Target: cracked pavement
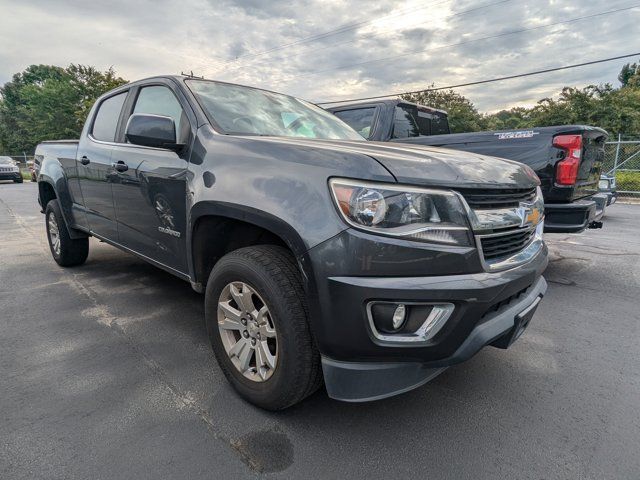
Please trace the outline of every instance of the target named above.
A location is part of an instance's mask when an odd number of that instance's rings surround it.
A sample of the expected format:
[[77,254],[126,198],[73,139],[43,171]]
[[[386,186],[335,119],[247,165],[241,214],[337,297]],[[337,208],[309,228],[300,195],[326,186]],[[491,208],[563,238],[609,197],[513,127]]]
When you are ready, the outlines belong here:
[[640,362],[638,297],[640,293],[640,205],[615,205],[608,210],[604,228],[577,235],[547,235],[551,256],[547,274],[549,290],[527,331],[509,351],[486,348],[470,361],[450,369],[425,386],[401,396],[368,404],[347,404],[330,400],[322,390],[297,406],[280,413],[264,412],[241,401],[228,385],[214,360],[203,325],[203,297],[192,291],[189,284],[92,238],[88,262],[82,267],[61,270],[52,260],[45,240],[43,216],[38,211],[35,184],[0,184],[0,416],[0,478],[344,478],[559,478],[636,478],[640,469]]

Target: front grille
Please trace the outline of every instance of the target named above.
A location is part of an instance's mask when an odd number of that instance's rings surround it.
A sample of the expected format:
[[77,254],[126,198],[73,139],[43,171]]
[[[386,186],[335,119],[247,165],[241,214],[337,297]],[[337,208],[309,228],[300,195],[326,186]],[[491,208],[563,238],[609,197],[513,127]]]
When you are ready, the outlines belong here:
[[522,250],[532,241],[535,234],[535,229],[529,229],[525,230],[520,230],[502,235],[481,237],[480,239],[483,253],[485,260],[493,260],[498,258],[510,256]]
[[460,190],[460,194],[462,194],[469,206],[473,209],[488,209],[503,208],[518,207],[520,202],[534,202],[536,195],[536,187],[527,189],[476,189]]

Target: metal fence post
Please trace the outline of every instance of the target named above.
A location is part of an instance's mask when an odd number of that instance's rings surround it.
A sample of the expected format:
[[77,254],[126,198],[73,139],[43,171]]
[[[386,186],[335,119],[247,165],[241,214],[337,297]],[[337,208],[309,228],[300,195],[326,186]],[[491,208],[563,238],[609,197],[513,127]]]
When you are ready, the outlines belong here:
[[616,172],[618,163],[621,141],[621,133],[619,133],[618,136],[618,141],[616,149],[616,153],[614,161],[614,165],[613,172],[614,178]]

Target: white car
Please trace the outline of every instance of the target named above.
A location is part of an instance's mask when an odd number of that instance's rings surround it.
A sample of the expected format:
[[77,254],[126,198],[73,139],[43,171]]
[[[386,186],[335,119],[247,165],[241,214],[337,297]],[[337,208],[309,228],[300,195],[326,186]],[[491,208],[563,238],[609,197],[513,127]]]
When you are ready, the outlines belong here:
[[0,180],[12,180],[17,183],[22,183],[23,179],[18,166],[14,160],[10,157],[6,156],[0,156]]

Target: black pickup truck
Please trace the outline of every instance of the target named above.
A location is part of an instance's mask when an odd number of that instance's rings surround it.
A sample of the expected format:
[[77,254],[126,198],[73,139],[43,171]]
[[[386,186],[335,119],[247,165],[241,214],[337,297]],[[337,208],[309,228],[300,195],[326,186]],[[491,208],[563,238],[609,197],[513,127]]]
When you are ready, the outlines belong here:
[[351,126],[368,140],[443,147],[499,157],[523,163],[531,167],[540,178],[545,205],[545,232],[577,233],[589,228],[600,228],[607,201],[606,195],[598,194],[598,186],[607,133],[599,128],[576,125],[544,127],[513,131],[494,131],[450,134],[447,112],[397,99],[362,103],[347,103],[327,109]]
[[466,360],[487,345],[506,348],[522,334],[547,288],[542,274],[547,264],[547,249],[542,238],[544,214],[538,179],[531,169],[515,162],[431,147],[369,143],[338,118],[306,101],[264,90],[182,76],[166,76],[134,82],[107,93],[92,108],[79,141],[45,142],[37,147],[39,197],[52,256],[61,267],[81,265],[88,257],[90,235],[128,252],[191,283],[194,290],[205,293],[205,323],[215,355],[224,374],[243,397],[266,409],[282,409],[299,401],[325,383],[329,396],[346,401],[372,400],[407,391],[428,381],[449,366]]

